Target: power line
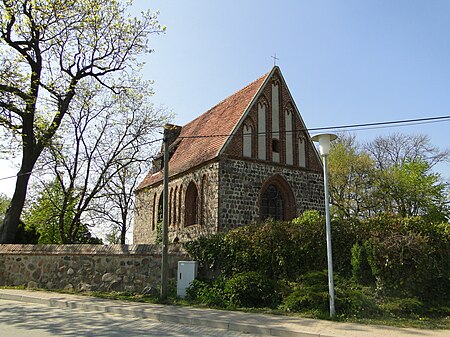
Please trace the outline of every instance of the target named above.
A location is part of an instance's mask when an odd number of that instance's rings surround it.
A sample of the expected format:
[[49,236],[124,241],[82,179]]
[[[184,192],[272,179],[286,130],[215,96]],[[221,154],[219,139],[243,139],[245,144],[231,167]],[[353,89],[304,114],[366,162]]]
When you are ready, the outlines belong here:
[[[283,132],[289,133],[305,131],[311,132],[312,131],[337,130],[348,129],[363,130],[378,129],[399,126],[398,124],[416,125],[449,121],[450,119],[450,115],[442,116],[422,118],[390,121],[367,123],[352,124],[344,125],[310,128],[303,128]],[[213,138],[218,137],[227,137],[236,135],[236,132],[229,134],[198,135],[188,136],[180,136],[179,139]],[[15,178],[19,176],[28,175],[41,169],[37,169],[32,172],[21,173],[13,176],[4,177],[0,178],[0,181]],[[147,145],[164,140],[163,138],[158,138],[139,145]],[[264,131],[256,134],[264,134],[281,133],[280,131],[276,132],[271,132]],[[406,125],[399,125],[404,126]]]
[[450,120],[450,115],[446,116],[443,116],[423,118],[403,120],[390,121],[370,123],[354,124],[344,125],[332,127],[322,127],[310,129],[308,130],[312,131],[316,131],[334,129],[340,129],[355,128],[362,127],[379,126],[399,124],[404,124],[411,123],[418,124],[422,124],[433,121],[441,121]]
[[[440,122],[450,120],[450,115],[446,116],[442,116],[423,118],[391,121],[379,122],[367,123],[353,124],[333,126],[320,127],[312,128],[306,128],[296,129],[288,131],[282,131],[287,133],[305,131],[317,131],[332,130],[347,129],[360,128],[360,130],[371,129],[370,127],[374,127],[381,128],[402,124],[414,125],[431,123],[436,122]],[[236,133],[226,134],[204,135],[182,136],[178,138],[188,139],[201,138],[228,137],[237,134]],[[281,133],[280,131],[270,132],[265,131],[256,133],[257,134],[262,134]]]

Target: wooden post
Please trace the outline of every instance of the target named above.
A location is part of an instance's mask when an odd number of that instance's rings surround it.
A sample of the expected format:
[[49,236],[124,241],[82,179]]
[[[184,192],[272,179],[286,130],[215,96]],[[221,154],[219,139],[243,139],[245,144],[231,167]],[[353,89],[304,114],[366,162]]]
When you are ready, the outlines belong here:
[[164,129],[163,143],[164,145],[164,165],[163,172],[164,170],[163,187],[163,217],[162,240],[162,252],[161,275],[161,279],[160,296],[163,300],[167,299],[168,273],[168,208],[168,194],[169,176],[168,172],[169,150],[169,131],[166,126]]

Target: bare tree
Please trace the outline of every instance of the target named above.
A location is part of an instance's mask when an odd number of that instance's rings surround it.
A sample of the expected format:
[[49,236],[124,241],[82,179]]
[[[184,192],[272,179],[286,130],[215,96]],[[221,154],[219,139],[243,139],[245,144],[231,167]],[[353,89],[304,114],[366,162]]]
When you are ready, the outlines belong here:
[[422,160],[428,163],[431,169],[436,164],[449,159],[450,149],[441,150],[437,147],[431,144],[429,137],[423,134],[411,135],[396,133],[385,136],[380,136],[369,142],[364,145],[364,149],[371,154],[378,168],[383,170],[396,165],[401,165],[407,161],[413,161]]
[[148,168],[148,161],[137,161],[117,171],[117,175],[111,179],[105,187],[104,192],[101,197],[96,200],[96,204],[92,208],[92,215],[101,222],[103,226],[108,230],[108,237],[113,238],[115,243],[126,244],[126,236],[132,226],[134,211],[134,192],[139,182],[142,178],[142,173],[147,172]]
[[80,230],[86,225],[89,218],[106,219],[115,226],[119,226],[124,243],[126,232],[130,223],[130,214],[133,204],[133,191],[139,175],[141,164],[149,161],[156,128],[161,127],[168,119],[165,109],[156,109],[146,100],[150,93],[143,82],[138,90],[129,90],[117,96],[99,85],[94,91],[92,82],[74,101],[67,121],[63,123],[60,130],[64,132],[55,139],[43,156],[43,167],[51,168],[51,179],[42,180],[42,184],[53,184],[55,178],[62,192],[62,201],[59,205],[58,216],[59,221],[60,241],[64,243],[71,243],[75,242]]
[[143,13],[141,18],[130,18],[125,12],[130,3],[113,0],[0,0],[0,125],[16,136],[21,145],[22,161],[17,177],[16,186],[9,209],[0,227],[0,243],[10,243],[14,240],[26,196],[30,175],[43,150],[53,137],[60,126],[80,88],[89,78],[117,93],[133,85],[125,75],[140,67],[136,57],[140,54],[149,52],[147,39],[149,34],[163,31],[156,18],[156,14]]

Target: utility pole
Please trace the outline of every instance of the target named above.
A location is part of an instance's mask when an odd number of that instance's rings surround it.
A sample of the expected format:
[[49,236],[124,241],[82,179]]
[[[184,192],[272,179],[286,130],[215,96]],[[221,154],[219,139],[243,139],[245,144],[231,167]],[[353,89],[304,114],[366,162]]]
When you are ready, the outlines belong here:
[[163,217],[162,240],[162,251],[161,274],[161,279],[160,296],[163,300],[167,299],[168,263],[168,194],[169,176],[168,172],[169,150],[169,131],[167,125],[164,128],[163,142],[164,150],[164,165],[163,172],[164,170],[163,187]]

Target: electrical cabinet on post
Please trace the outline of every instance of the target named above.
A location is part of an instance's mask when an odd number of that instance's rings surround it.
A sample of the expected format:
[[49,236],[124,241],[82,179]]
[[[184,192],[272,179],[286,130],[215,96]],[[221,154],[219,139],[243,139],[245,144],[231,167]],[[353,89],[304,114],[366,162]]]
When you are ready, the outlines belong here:
[[177,285],[177,296],[183,298],[186,296],[186,290],[190,285],[193,280],[197,277],[198,265],[198,261],[180,261],[178,262]]

